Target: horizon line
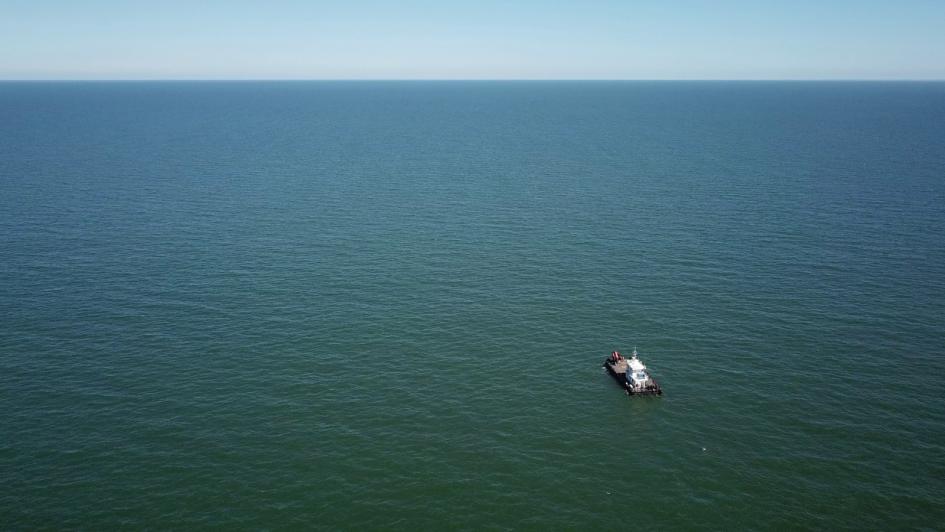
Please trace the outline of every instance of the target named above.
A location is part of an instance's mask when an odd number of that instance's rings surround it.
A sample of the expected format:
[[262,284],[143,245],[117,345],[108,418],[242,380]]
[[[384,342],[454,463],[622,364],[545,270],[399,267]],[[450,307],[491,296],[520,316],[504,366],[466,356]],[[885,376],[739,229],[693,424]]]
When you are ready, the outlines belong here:
[[188,78],[8,78],[0,78],[0,83],[7,82],[891,82],[945,82],[945,78]]

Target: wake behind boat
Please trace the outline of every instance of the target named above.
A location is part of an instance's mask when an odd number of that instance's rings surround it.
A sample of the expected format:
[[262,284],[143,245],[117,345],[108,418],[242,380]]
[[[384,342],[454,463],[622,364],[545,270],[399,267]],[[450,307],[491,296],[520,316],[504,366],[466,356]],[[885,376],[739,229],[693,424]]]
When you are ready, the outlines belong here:
[[630,396],[639,395],[662,395],[661,387],[650,375],[645,365],[638,358],[636,348],[628,360],[615,350],[611,355],[604,363],[604,366],[608,371]]

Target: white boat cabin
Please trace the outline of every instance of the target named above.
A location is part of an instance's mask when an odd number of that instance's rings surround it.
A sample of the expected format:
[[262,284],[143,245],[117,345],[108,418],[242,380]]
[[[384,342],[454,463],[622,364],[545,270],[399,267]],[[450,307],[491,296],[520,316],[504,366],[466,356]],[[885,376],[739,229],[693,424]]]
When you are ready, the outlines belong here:
[[637,358],[637,352],[635,348],[631,357],[628,361],[626,376],[627,384],[635,389],[642,389],[649,383],[650,378],[646,370],[646,366]]

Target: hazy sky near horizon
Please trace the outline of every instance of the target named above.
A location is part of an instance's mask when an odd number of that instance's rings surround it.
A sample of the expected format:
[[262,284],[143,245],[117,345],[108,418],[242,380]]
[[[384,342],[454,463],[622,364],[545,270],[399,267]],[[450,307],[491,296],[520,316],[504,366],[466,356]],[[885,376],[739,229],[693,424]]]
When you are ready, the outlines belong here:
[[498,1],[405,0],[397,2],[362,0],[337,1],[259,0],[162,1],[116,0],[0,0],[0,79],[945,79],[945,0],[808,0],[778,1],[720,0],[638,1],[626,0]]

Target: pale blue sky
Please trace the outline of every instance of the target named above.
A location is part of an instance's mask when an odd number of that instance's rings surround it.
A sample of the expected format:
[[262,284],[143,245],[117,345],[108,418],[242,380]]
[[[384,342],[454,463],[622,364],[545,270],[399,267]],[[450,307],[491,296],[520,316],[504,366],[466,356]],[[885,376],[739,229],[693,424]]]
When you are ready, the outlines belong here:
[[387,2],[364,0],[333,1],[255,0],[182,1],[90,0],[0,0],[0,79],[850,79],[945,79],[945,0],[786,0],[781,2],[737,0],[442,1],[408,0]]

